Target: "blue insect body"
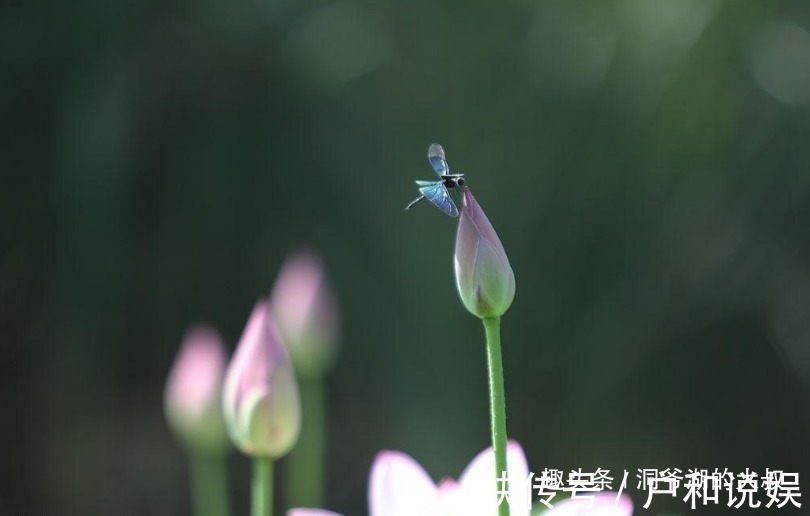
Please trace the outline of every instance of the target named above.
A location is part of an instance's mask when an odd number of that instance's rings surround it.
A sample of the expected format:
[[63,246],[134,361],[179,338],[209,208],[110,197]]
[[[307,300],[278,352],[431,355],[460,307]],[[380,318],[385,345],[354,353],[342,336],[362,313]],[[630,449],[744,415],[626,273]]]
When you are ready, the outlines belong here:
[[427,181],[417,180],[416,183],[419,187],[420,196],[413,201],[407,206],[406,210],[423,200],[427,199],[450,217],[457,217],[459,212],[448,190],[464,187],[465,182],[463,174],[451,174],[445,158],[445,154],[441,145],[434,143],[428,148],[428,160],[436,173],[441,179],[437,181]]

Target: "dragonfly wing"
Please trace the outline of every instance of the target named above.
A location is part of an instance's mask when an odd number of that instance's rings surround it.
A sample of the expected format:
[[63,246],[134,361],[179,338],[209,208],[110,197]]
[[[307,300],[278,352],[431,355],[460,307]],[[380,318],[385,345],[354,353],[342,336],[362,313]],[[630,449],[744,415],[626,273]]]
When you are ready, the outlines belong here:
[[443,183],[439,182],[432,183],[433,184],[419,188],[420,193],[432,203],[449,216],[453,217],[457,217],[459,212],[456,206]]
[[428,159],[435,172],[441,177],[449,174],[450,172],[449,167],[446,161],[444,150],[440,144],[435,143],[430,145],[428,152]]

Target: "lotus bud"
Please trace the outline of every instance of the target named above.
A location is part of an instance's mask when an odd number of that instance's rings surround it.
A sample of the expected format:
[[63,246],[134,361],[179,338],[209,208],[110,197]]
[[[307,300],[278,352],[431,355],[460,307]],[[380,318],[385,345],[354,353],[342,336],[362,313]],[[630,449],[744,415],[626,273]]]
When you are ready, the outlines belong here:
[[232,440],[240,450],[251,456],[277,459],[289,452],[297,441],[300,431],[300,404],[297,380],[288,354],[280,339],[274,322],[269,313],[267,300],[262,299],[255,305],[227,370],[223,400],[223,410],[228,431]]
[[499,317],[505,313],[512,303],[515,292],[515,277],[504,249],[490,222],[468,188],[464,188],[462,210],[458,225],[454,262],[454,267],[458,292],[466,308],[474,315],[483,319]]
[[277,323],[281,336],[290,353],[297,372],[303,377],[321,377],[333,362],[336,352],[339,330],[339,318],[333,293],[321,262],[317,256],[304,252],[299,252],[289,257],[284,263],[271,295],[270,310]]
[[227,358],[224,345],[218,333],[210,327],[200,325],[190,328],[185,334],[181,347],[170,372],[165,390],[164,401],[165,414],[170,427],[183,444],[195,452],[207,454],[221,454],[230,447],[221,409],[222,389]]

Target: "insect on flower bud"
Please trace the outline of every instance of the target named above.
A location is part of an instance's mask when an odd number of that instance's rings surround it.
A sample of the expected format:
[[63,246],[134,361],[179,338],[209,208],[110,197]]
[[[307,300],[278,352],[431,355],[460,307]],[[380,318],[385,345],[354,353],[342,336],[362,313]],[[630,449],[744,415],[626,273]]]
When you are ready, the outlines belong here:
[[515,277],[504,249],[494,229],[469,189],[465,188],[463,194],[463,204],[458,226],[454,262],[457,287],[461,299],[468,311],[482,319],[499,317],[505,313],[512,303],[515,292]]
[[333,362],[336,352],[339,330],[339,318],[335,299],[320,259],[314,255],[303,251],[291,256],[285,261],[272,292],[270,304],[272,314],[278,325],[280,333],[290,353],[297,372],[302,376],[322,376]]
[[227,359],[225,349],[219,334],[210,327],[200,325],[190,328],[184,336],[182,345],[170,372],[165,390],[164,401],[165,412],[168,424],[181,441],[194,452],[209,454],[221,454],[230,447],[223,419],[221,405],[222,388]]
[[267,301],[263,299],[256,303],[227,371],[223,401],[223,410],[228,431],[235,445],[246,454],[256,457],[279,458],[291,450],[299,437],[301,413],[297,381],[290,359],[278,335],[274,322],[270,316]]

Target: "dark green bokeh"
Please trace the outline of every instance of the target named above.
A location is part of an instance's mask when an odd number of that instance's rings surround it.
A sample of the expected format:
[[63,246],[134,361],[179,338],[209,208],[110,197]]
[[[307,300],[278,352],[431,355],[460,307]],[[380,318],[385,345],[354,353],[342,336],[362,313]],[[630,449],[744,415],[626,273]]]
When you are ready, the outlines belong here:
[[[2,154],[0,289],[0,404],[0,514],[121,515],[188,514],[186,461],[162,420],[162,386],[184,330],[192,321],[210,321],[235,345],[255,298],[266,294],[285,255],[302,244],[321,251],[340,297],[344,324],[341,358],[328,383],[328,506],[352,515],[366,512],[366,478],[376,451],[387,448],[406,450],[438,478],[455,475],[489,442],[483,331],[457,300],[451,269],[455,223],[428,205],[402,211],[416,193],[412,180],[432,177],[424,153],[433,140],[444,144],[451,167],[464,173],[506,247],[518,282],[515,303],[502,322],[510,435],[524,445],[533,472],[545,467],[629,469],[636,507],[645,502],[635,485],[635,467],[774,468],[807,473],[810,348],[810,8],[801,0],[773,2],[693,1],[481,2],[293,2],[204,0],[200,2],[52,2],[7,4],[0,19]],[[237,515],[247,507],[249,463],[234,456],[232,492]],[[688,512],[682,501],[657,497],[653,509]]]

